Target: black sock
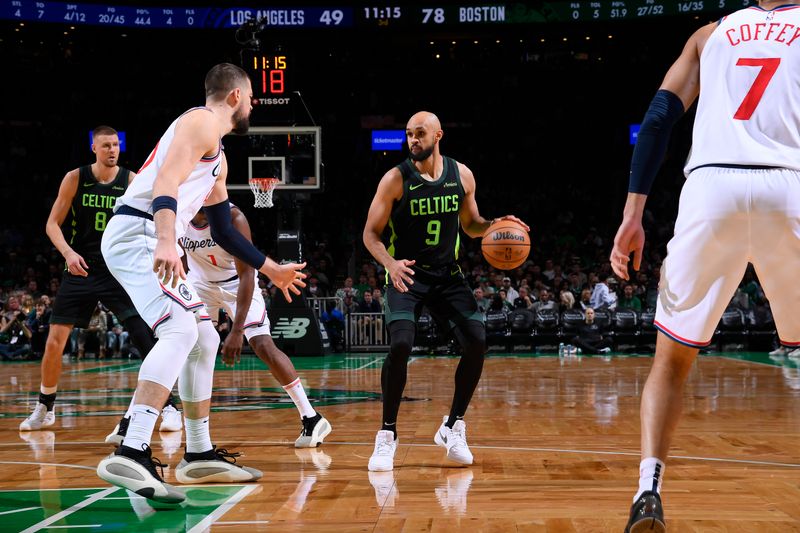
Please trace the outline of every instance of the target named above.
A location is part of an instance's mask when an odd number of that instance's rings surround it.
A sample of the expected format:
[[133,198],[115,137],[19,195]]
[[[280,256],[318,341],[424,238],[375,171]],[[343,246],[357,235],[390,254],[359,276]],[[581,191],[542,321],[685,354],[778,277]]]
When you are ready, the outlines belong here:
[[53,410],[54,403],[56,399],[56,393],[48,394],[44,394],[40,392],[39,397],[39,403],[44,404],[47,408],[48,412]]
[[455,422],[459,420],[463,420],[463,416],[457,416],[449,415],[447,422],[446,421],[445,426],[451,429],[455,423]]
[[395,440],[397,439],[396,422],[391,424],[384,422],[382,425],[381,430],[384,431],[392,431],[394,435]]

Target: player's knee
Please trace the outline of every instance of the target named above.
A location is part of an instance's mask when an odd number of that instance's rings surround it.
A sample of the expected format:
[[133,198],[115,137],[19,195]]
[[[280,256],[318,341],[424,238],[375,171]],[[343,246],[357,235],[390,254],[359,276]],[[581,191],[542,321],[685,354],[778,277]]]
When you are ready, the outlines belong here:
[[485,326],[481,323],[470,319],[456,329],[457,335],[465,355],[473,357],[482,357],[487,352]]
[[193,313],[178,311],[173,311],[172,316],[167,320],[158,326],[156,332],[159,342],[167,342],[182,354],[188,354],[197,342],[199,335],[198,328]]
[[198,338],[197,343],[203,357],[210,357],[212,360],[216,358],[220,342],[220,336],[210,321],[204,321],[199,323],[197,328],[198,332]]
[[71,325],[57,324],[51,324],[48,334],[47,341],[47,346],[59,347],[59,346],[63,348],[71,333],[73,328]]
[[389,328],[391,340],[389,357],[396,360],[407,360],[411,353],[413,346],[415,330],[415,326],[413,322],[409,321],[398,321],[390,324]]
[[249,340],[257,355],[261,360],[269,366],[273,365],[276,359],[287,356],[277,347],[270,335],[259,335]]

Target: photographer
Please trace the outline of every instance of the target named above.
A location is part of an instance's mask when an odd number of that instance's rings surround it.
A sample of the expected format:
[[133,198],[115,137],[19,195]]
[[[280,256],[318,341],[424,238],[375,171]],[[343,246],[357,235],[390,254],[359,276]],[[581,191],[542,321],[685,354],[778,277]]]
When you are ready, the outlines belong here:
[[7,360],[14,358],[20,358],[30,353],[30,340],[33,334],[26,324],[26,316],[24,312],[20,307],[19,299],[15,296],[10,296],[7,302],[7,310],[0,321],[0,358]]

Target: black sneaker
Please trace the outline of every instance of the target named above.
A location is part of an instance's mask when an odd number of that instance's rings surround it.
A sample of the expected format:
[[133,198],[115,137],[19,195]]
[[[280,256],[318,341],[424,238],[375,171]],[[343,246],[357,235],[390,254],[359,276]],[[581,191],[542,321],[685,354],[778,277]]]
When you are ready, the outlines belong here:
[[110,444],[117,447],[121,446],[127,431],[130,421],[130,417],[122,417],[117,425],[111,433],[105,437],[105,443]]
[[652,491],[645,491],[632,505],[629,520],[624,533],[666,533],[666,528],[660,495]]
[[210,451],[196,453],[186,453],[175,470],[176,479],[181,483],[201,483],[218,482],[223,483],[256,481],[262,477],[262,472],[256,469],[236,464],[236,458],[242,454],[229,452],[225,449],[217,449],[215,445]]
[[[143,445],[142,452],[126,446],[119,446],[115,452],[101,461],[97,468],[97,473],[100,478],[114,485],[131,491],[146,498],[159,502],[177,504],[185,500],[185,494],[163,481],[163,464],[156,458],[152,457],[152,451],[149,446]],[[156,468],[161,470],[160,476]]]
[[295,440],[295,448],[314,448],[320,445],[326,436],[331,432],[332,428],[329,422],[318,412],[313,418],[302,417],[302,428],[300,436]]

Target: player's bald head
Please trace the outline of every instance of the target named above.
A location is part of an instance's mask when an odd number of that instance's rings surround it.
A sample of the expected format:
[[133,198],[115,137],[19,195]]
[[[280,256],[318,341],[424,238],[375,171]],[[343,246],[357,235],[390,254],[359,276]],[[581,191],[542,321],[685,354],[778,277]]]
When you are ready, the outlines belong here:
[[426,111],[421,111],[414,114],[409,120],[407,125],[407,129],[412,130],[421,127],[427,130],[437,131],[441,130],[441,124],[437,116],[433,113]]

